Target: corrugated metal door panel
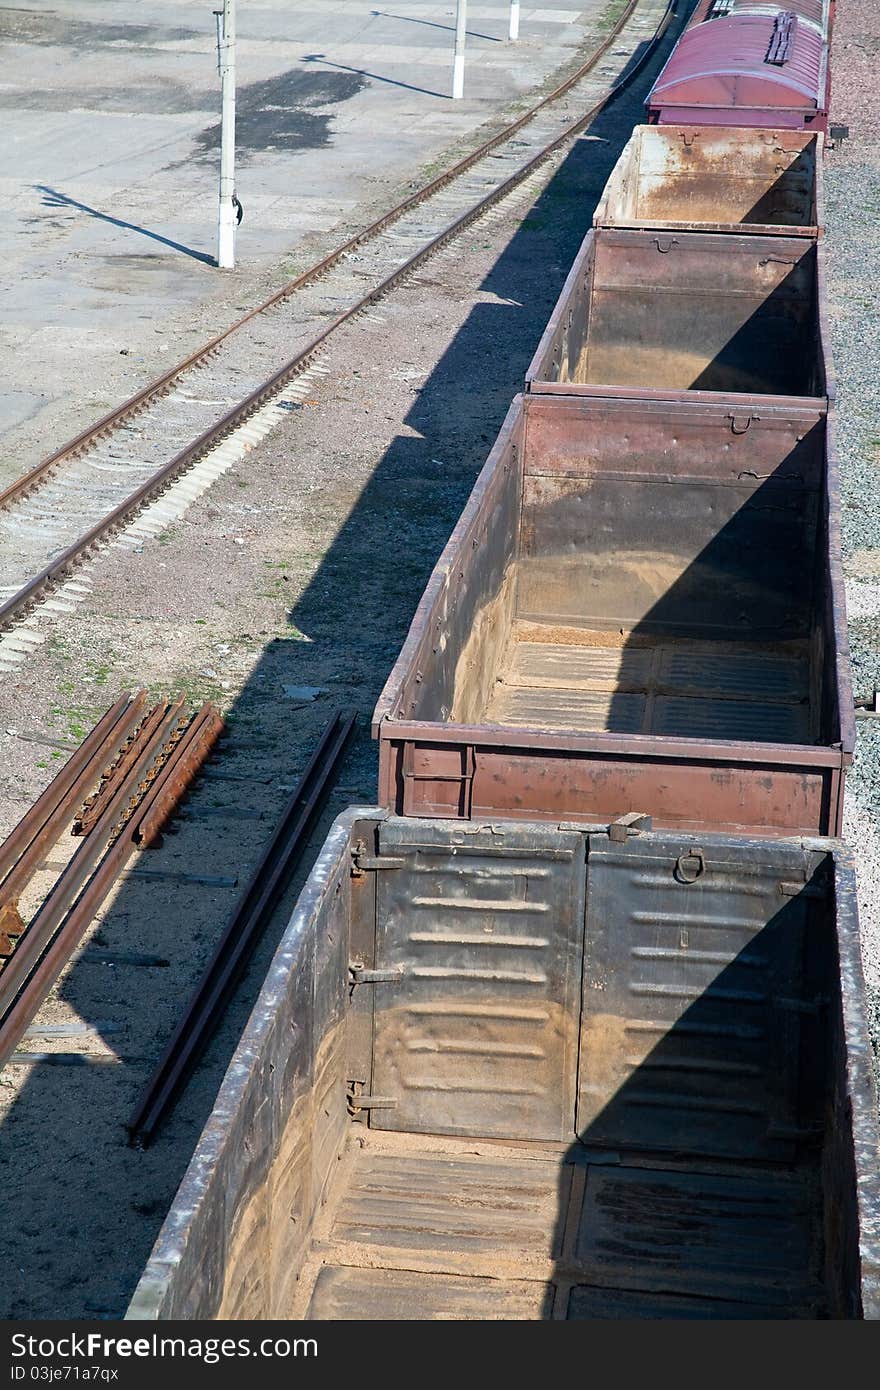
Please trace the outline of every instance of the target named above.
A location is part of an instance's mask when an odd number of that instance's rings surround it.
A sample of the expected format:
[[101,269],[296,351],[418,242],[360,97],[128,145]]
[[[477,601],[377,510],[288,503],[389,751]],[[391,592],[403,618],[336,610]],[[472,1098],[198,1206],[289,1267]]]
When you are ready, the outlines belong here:
[[394,1108],[370,1109],[370,1126],[412,1132],[564,1141],[573,1135],[584,913],[585,843],[582,835],[546,827],[506,825],[469,830],[446,823],[389,821],[380,830],[382,854],[402,865],[377,874],[377,968],[400,970],[400,980],[375,985],[373,1093],[397,1101]]
[[797,1138],[801,1021],[814,1005],[803,997],[807,899],[783,894],[781,883],[804,881],[805,853],[797,847],[768,844],[757,861],[753,847],[720,846],[698,854],[680,840],[655,835],[618,845],[592,837],[588,857],[588,893],[577,1131],[587,1144],[784,1161],[792,1158]]

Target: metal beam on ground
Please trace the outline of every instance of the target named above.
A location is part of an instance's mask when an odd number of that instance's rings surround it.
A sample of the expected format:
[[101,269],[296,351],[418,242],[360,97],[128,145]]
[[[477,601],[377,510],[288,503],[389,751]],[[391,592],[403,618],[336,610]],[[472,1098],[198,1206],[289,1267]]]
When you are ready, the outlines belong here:
[[131,1141],[144,1146],[149,1142],[189,1076],[215,1028],[252,951],[283,894],[304,849],[316,817],[331,786],[335,773],[356,721],[356,715],[337,713],[327,726],[280,819],[258,865],[232,913],[219,942],[127,1126]]

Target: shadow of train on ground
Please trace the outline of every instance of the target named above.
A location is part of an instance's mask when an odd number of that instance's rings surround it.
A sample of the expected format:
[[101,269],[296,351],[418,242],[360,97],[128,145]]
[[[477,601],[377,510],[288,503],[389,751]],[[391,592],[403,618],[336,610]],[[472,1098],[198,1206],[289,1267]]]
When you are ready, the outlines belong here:
[[[0,1174],[16,1199],[8,1201],[0,1246],[6,1272],[1,1312],[4,1317],[118,1317],[123,1313],[216,1095],[216,1090],[258,991],[296,891],[332,817],[351,802],[369,803],[375,796],[376,762],[367,719],[405,634],[422,589],[522,379],[612,166],[643,110],[641,102],[683,23],[679,17],[656,56],[629,91],[592,122],[492,267],[482,287],[493,301],[477,304],[423,382],[383,456],[363,464],[365,483],[344,458],[325,458],[315,444],[307,502],[319,524],[332,514],[334,539],[292,603],[284,632],[266,641],[262,657],[233,706],[229,739],[162,848],[126,884],[101,918],[94,944],[108,950],[145,952],[168,966],[104,965],[85,953],[60,986],[60,996],[119,1059],[79,1066],[34,1064],[8,1110],[0,1134]],[[245,846],[234,863],[253,863],[331,711],[334,704],[354,705],[361,713],[360,732],[292,890],[262,943],[202,1066],[153,1146],[142,1153],[127,1147],[124,1127],[232,907],[236,892],[223,885],[231,836]],[[276,693],[282,682],[328,687],[333,696],[299,708]],[[209,494],[208,509],[242,496],[230,477]],[[405,294],[430,300],[430,263]],[[104,689],[108,704],[133,678],[116,671]],[[247,808],[262,797],[261,820]],[[214,883],[189,882],[187,875],[213,877]],[[310,428],[304,413],[297,413],[296,427]],[[285,441],[267,445],[280,457]],[[174,560],[171,542],[162,560]]]

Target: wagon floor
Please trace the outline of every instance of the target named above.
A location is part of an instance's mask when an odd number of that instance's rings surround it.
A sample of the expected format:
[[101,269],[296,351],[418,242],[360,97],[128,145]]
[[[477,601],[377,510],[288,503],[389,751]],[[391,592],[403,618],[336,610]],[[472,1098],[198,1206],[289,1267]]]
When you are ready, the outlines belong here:
[[679,1318],[783,1318],[824,1316],[823,1295],[817,1277],[817,1205],[813,1183],[798,1176],[745,1170],[722,1172],[718,1165],[663,1167],[655,1159],[629,1159],[626,1164],[591,1162],[579,1145],[566,1150],[541,1145],[516,1147],[369,1132],[334,1202],[311,1271],[307,1317],[317,1320]]
[[709,641],[639,638],[626,645],[611,645],[613,634],[570,629],[571,640],[551,641],[553,631],[530,623],[525,631],[517,624],[509,638],[485,715],[487,722],[517,726],[767,742],[806,743],[813,740],[809,699],[809,660],[803,647]]

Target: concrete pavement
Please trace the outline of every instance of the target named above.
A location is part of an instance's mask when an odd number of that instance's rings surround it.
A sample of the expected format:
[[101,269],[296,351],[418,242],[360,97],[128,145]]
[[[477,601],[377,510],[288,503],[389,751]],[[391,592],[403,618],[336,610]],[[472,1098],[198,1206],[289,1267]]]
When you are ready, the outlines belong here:
[[454,2],[403,0],[381,10],[368,0],[238,0],[238,194],[245,208],[234,274],[213,267],[219,146],[219,92],[212,7],[172,0],[141,0],[135,8],[121,1],[35,0],[28,6],[0,12],[5,60],[0,95],[4,156],[0,180],[5,216],[0,222],[0,330],[5,368],[0,386],[1,483],[11,479],[161,371],[375,212],[450,150],[530,93],[575,55],[603,15],[619,12],[621,0],[562,0],[552,8],[522,8],[519,43],[507,42],[508,4],[469,4],[465,100],[450,100]]

